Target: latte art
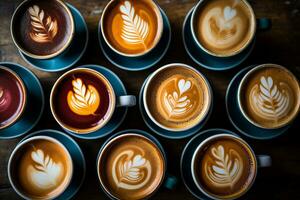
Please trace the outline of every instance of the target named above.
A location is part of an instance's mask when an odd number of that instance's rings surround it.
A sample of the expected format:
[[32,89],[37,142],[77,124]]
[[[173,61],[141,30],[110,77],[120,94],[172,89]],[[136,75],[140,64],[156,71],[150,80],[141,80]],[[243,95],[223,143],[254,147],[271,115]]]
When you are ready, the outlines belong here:
[[278,85],[274,84],[272,77],[266,77],[262,76],[260,80],[260,84],[255,85],[252,89],[249,96],[250,102],[254,102],[250,105],[255,113],[263,118],[267,119],[271,119],[278,120],[289,112],[289,108],[291,103],[292,93],[291,88],[287,84],[280,81]]
[[27,170],[27,174],[28,180],[30,180],[32,184],[38,188],[43,189],[48,189],[56,187],[59,185],[59,181],[61,178],[64,172],[63,171],[63,167],[62,163],[58,162],[58,163],[54,162],[50,156],[45,154],[42,149],[36,149],[38,150],[31,152],[31,156],[33,163],[32,165],[28,166]]
[[90,85],[86,86],[80,78],[78,78],[72,81],[73,88],[73,91],[68,92],[67,101],[70,108],[73,112],[79,115],[90,115],[95,114],[100,104],[100,96],[97,90],[94,86]]
[[221,145],[216,148],[214,146],[211,151],[213,157],[211,158],[213,161],[213,165],[212,163],[211,167],[207,161],[204,165],[205,170],[207,174],[206,175],[215,186],[220,187],[231,187],[238,181],[242,174],[243,169],[243,165],[242,160],[239,154],[233,149],[231,149],[227,152],[225,152],[224,147]]
[[36,42],[41,43],[52,42],[54,37],[57,35],[58,31],[58,24],[56,19],[52,19],[51,16],[47,16],[47,14],[41,9],[37,5],[33,5],[35,6],[29,8],[28,11],[30,14],[31,23],[32,27],[32,31],[30,33],[30,38]]
[[219,55],[230,55],[244,47],[249,41],[253,35],[254,23],[254,18],[251,14],[250,9],[243,0],[214,0],[208,2],[199,12],[197,27],[198,35],[199,42],[208,50],[213,53]]
[[[120,188],[122,188],[130,190],[134,190],[139,189],[145,186],[148,182],[151,176],[151,166],[150,162],[141,155],[139,154],[135,154],[134,150],[126,150],[116,157],[112,167],[112,175],[116,185]],[[144,150],[140,149],[142,153],[142,151]]]

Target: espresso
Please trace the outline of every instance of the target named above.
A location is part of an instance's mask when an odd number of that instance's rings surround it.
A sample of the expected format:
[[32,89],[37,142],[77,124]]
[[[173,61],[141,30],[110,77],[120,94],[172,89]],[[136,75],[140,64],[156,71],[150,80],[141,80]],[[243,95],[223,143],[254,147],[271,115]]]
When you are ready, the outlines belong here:
[[198,11],[196,15],[195,30],[198,40],[204,48],[213,53],[222,56],[230,55],[235,53],[239,51],[245,47],[252,39],[254,35],[255,29],[255,18],[251,7],[243,0],[209,0],[211,1],[206,1]]
[[66,149],[65,149],[57,143],[51,140],[39,138],[28,142],[18,149],[16,155],[13,160],[12,170],[11,174],[15,184],[16,188],[25,196],[31,199],[50,199],[58,195],[63,192],[69,183],[71,179],[72,173],[72,161]]
[[161,125],[169,129],[181,130],[191,128],[200,122],[206,115],[210,107],[211,96],[208,84],[204,77],[194,70],[183,66],[178,65],[165,68],[154,76],[150,81],[146,95],[146,101],[147,107],[152,117]]
[[116,198],[121,199],[144,199],[150,196],[160,185],[163,179],[165,171],[165,166],[164,157],[158,146],[157,146],[150,140],[142,135],[130,134],[125,136],[120,136],[116,138],[106,146],[104,151],[102,154],[98,164],[99,169],[99,174],[102,184],[109,193]]
[[26,98],[26,90],[22,81],[18,76],[17,74],[7,68],[0,66],[0,129],[6,128],[7,127],[12,124],[19,118],[23,111],[25,106]]
[[52,111],[59,123],[64,127],[72,131],[80,133],[87,133],[93,131],[107,119],[111,113],[114,106],[113,101],[115,95],[111,86],[108,82],[105,77],[96,71],[88,69],[77,69],[67,73],[57,82],[52,91],[51,97]]
[[107,41],[109,45],[118,51],[125,54],[141,54],[146,52],[153,48],[158,42],[161,36],[162,30],[162,17],[159,9],[155,3],[151,0],[117,0],[111,2],[106,9],[102,19],[103,25],[102,30]]
[[247,145],[240,140],[225,136],[223,137],[214,139],[208,142],[202,148],[197,154],[195,158],[194,170],[197,181],[207,194],[216,198],[225,199],[232,199],[237,198],[245,193],[253,183],[256,175],[256,160],[253,154]]
[[242,84],[240,91],[240,101],[242,109],[246,116],[257,125],[264,128],[277,128],[286,125],[294,119],[299,111],[300,103],[300,90],[298,81],[294,75],[286,69],[280,66],[272,64],[263,65],[247,74],[249,74]]
[[30,0],[25,2],[19,7],[14,16],[12,26],[13,38],[20,48],[29,54],[40,56],[46,56],[54,54],[60,51],[66,47],[72,38],[74,27],[72,16],[69,10],[65,4],[58,0],[49,0],[45,1],[35,0]]

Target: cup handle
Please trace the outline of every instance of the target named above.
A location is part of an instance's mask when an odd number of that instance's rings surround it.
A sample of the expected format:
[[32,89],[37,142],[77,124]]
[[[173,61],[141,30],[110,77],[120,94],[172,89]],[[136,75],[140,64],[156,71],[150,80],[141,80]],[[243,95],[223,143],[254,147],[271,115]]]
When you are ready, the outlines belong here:
[[132,95],[128,95],[124,96],[119,96],[117,99],[117,107],[132,107],[136,105],[136,97]]
[[272,26],[272,22],[271,19],[265,18],[261,18],[257,19],[257,28],[259,31],[263,31],[270,30]]
[[272,164],[272,160],[270,156],[268,155],[257,155],[258,167],[270,167]]
[[173,176],[174,175],[167,174],[165,179],[164,184],[163,184],[166,189],[173,190],[177,185],[178,181],[177,177]]

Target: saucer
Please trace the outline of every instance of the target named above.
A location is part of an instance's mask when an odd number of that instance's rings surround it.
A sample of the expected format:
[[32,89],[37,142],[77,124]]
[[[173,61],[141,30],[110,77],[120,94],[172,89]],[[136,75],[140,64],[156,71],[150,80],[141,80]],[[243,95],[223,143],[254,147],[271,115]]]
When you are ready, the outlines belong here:
[[232,132],[224,129],[210,129],[199,133],[190,140],[185,147],[181,156],[180,164],[181,174],[182,179],[185,186],[186,186],[190,193],[191,193],[197,198],[203,200],[210,200],[212,199],[208,197],[200,191],[194,182],[192,175],[191,168],[192,158],[195,151],[199,144],[207,138],[213,135],[225,133],[236,135]]
[[17,73],[24,83],[26,88],[28,100],[23,114],[17,122],[10,126],[0,131],[0,139],[10,139],[18,137],[23,135],[27,133],[34,128],[39,121],[42,115],[44,109],[45,99],[43,89],[37,77],[30,71],[26,68],[18,64],[9,62],[0,62],[0,66],[1,65],[10,69]]
[[[115,111],[112,117],[108,123],[105,126],[98,130],[94,132],[87,134],[78,134],[65,130],[67,132],[73,136],[82,139],[96,139],[104,137],[116,130],[122,123],[124,120],[127,113],[128,108],[124,107],[116,107]],[[122,82],[117,75],[108,69],[104,67],[96,65],[84,65],[83,68],[88,68],[93,69],[99,72],[105,76],[109,81],[114,89],[115,93],[117,97],[122,96],[127,94],[125,87]]]
[[32,133],[24,138],[20,142],[24,141],[24,140],[34,136],[46,136],[51,137],[58,140],[59,141],[66,147],[70,154],[72,158],[73,162],[73,170],[74,170],[72,179],[70,184],[67,188],[59,197],[55,198],[55,200],[62,200],[71,199],[79,190],[82,184],[85,177],[86,168],[86,164],[85,159],[80,147],[79,146],[72,138],[68,136],[63,133],[56,130],[46,129],[48,130],[42,130]]
[[88,29],[85,21],[83,17],[79,11],[73,6],[69,4],[66,5],[70,8],[70,10],[74,18],[75,28],[75,34],[72,42],[65,52],[51,59],[35,59],[28,56],[19,51],[19,52],[23,59],[34,67],[40,70],[49,72],[53,72],[62,71],[67,69],[71,67],[79,61],[83,55],[87,47],[88,41]]
[[98,37],[100,42],[100,46],[105,56],[111,63],[120,68],[125,70],[132,71],[138,71],[147,69],[155,65],[156,64],[163,58],[167,51],[169,47],[171,40],[171,28],[170,23],[166,14],[162,9],[160,9],[163,19],[163,33],[162,37],[160,41],[154,49],[148,53],[142,56],[136,57],[128,57],[120,55],[113,51],[105,42],[101,34],[100,22],[99,24],[98,33]]
[[[251,66],[242,70],[237,74],[235,76],[231,81],[227,89],[225,103],[226,101],[226,108],[229,119],[234,127],[241,133],[251,138],[263,140],[270,139],[277,137],[284,133],[290,126],[290,125],[277,129],[271,129],[273,130],[260,128],[250,123],[243,115],[240,110],[238,106],[238,96],[237,98],[238,88],[239,84],[244,76],[250,69],[254,67],[255,66]],[[232,103],[227,103],[230,102]]]
[[194,127],[190,129],[185,131],[181,131],[175,132],[166,130],[156,125],[148,116],[145,110],[144,106],[143,97],[143,93],[146,81],[148,80],[146,79],[141,89],[139,97],[139,108],[143,119],[145,123],[152,131],[161,136],[166,138],[173,139],[181,139],[186,138],[197,133],[198,132],[203,128],[210,117],[213,109],[213,101],[212,101],[210,110],[205,118],[201,123]]
[[183,37],[183,41],[186,51],[191,58],[195,62],[202,67],[212,70],[218,71],[231,69],[238,66],[239,65],[248,58],[254,47],[255,42],[255,38],[253,41],[248,47],[239,54],[234,56],[224,58],[220,57],[216,57],[209,54],[205,52],[197,45],[195,41],[193,41],[193,38],[190,25],[191,17],[192,12],[194,8],[189,11],[189,12],[186,16],[186,17],[183,24],[183,29],[182,33]]

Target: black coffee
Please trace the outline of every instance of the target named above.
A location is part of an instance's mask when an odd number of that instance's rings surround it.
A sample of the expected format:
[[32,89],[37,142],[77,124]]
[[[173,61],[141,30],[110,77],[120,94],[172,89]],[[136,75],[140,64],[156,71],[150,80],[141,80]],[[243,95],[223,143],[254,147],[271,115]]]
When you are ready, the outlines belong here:
[[57,0],[49,0],[45,1],[37,0],[29,0],[20,6],[15,13],[12,24],[12,28],[13,36],[15,40],[19,47],[30,54],[41,56],[46,56],[54,54],[62,50],[67,46],[70,41],[72,37],[74,27],[72,17],[70,16],[70,12],[66,5],[61,2]]

